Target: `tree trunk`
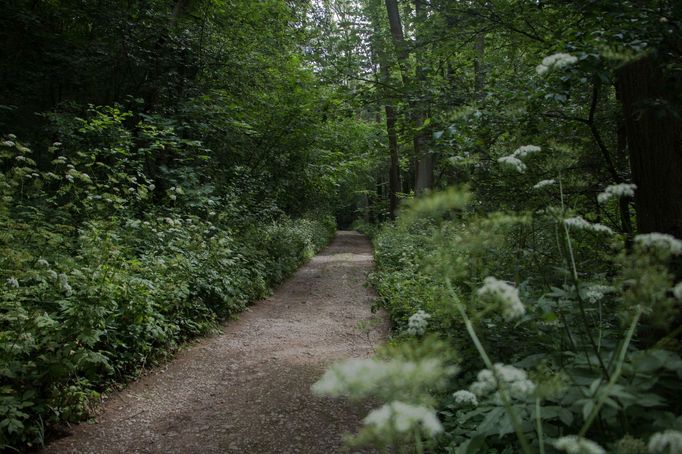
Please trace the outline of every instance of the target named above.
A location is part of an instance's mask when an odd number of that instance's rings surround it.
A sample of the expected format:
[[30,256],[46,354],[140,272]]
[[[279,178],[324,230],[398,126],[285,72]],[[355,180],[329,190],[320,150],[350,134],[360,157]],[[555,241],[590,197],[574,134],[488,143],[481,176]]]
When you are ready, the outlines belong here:
[[391,220],[395,219],[398,205],[398,200],[397,193],[401,192],[401,188],[398,147],[397,128],[397,114],[394,104],[395,95],[390,92],[390,62],[387,56],[384,42],[381,31],[380,20],[373,12],[370,17],[373,24],[374,39],[372,41],[372,54],[376,56],[382,85],[381,92],[384,104],[384,108],[386,117],[386,128],[388,139],[389,161],[389,182],[388,189],[389,211],[389,216]]
[[485,66],[484,62],[485,48],[485,35],[481,32],[476,38],[474,48],[475,52],[474,69],[474,90],[476,99],[480,100],[484,98],[485,80]]
[[640,233],[656,232],[667,233],[682,239],[682,120],[679,107],[672,104],[674,83],[664,78],[660,68],[649,56],[636,61],[628,64],[618,72],[618,82],[625,120],[625,126],[633,181],[637,186],[635,193],[635,203],[638,229]]
[[389,173],[389,214],[391,219],[395,219],[398,203],[397,193],[401,191],[400,171],[399,164],[398,143],[396,129],[397,118],[394,106],[388,103],[385,105],[386,121],[386,125],[388,137],[388,143],[390,156]]
[[413,115],[415,131],[414,140],[414,149],[417,160],[415,191],[418,196],[433,187],[433,181],[434,161],[433,156],[428,148],[427,143],[426,131],[424,129],[424,124],[426,117],[426,110],[425,103],[423,99],[424,93],[424,86],[426,82],[426,75],[424,58],[420,32],[420,28],[423,24],[426,18],[423,0],[415,0],[415,9],[417,21],[417,25],[415,34],[416,40],[416,48],[415,52],[416,62],[416,94],[418,99],[415,103],[413,110]]

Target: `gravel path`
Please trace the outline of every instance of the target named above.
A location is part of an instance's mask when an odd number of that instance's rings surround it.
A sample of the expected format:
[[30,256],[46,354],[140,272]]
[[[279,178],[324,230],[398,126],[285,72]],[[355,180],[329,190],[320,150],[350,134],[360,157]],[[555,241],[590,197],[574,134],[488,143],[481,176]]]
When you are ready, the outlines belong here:
[[[282,453],[340,453],[343,433],[354,432],[369,409],[365,406],[311,396],[310,387],[324,371],[324,366],[338,358],[370,356],[374,346],[385,338],[387,327],[386,319],[369,312],[373,294],[365,285],[366,275],[373,267],[371,246],[365,237],[355,232],[340,231],[330,245],[303,267],[270,298],[254,305],[237,320],[225,324],[220,335],[202,340],[183,351],[170,363],[109,397],[96,424],[82,424],[73,428],[71,435],[54,442],[43,451],[49,453]],[[361,329],[362,321],[376,321],[370,330]]]

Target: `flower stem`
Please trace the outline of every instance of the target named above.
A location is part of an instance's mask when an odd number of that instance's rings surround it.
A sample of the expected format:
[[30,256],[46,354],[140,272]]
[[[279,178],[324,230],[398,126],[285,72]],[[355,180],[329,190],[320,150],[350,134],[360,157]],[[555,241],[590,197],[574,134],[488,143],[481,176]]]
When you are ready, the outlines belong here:
[[[498,384],[500,397],[510,419],[513,427],[521,445],[523,452],[527,454],[532,454],[532,450],[525,434],[522,429],[521,425],[512,405],[503,382],[497,375],[496,371],[492,362],[480,341],[470,320],[461,304],[462,303],[456,302],[455,305],[463,319],[468,333],[478,352],[487,368],[494,374]],[[449,278],[446,278],[446,284],[450,292],[454,297],[454,292]]]

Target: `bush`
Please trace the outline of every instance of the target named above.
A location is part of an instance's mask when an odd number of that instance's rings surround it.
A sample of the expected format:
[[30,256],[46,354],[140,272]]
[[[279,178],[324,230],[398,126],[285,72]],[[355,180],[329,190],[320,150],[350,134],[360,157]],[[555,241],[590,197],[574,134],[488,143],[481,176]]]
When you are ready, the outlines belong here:
[[[459,359],[460,373],[449,381],[448,389],[435,392],[437,414],[443,425],[443,434],[436,438],[440,451],[461,453],[526,452],[592,443],[589,438],[612,452],[621,452],[622,446],[645,446],[656,432],[674,438],[682,429],[682,408],[676,396],[681,391],[682,363],[671,327],[679,308],[681,294],[668,265],[673,257],[682,252],[682,242],[662,234],[636,235],[632,249],[627,249],[619,236],[595,224],[576,222],[574,216],[560,207],[530,214],[475,213],[463,207],[444,213],[438,206],[438,193],[406,211],[396,224],[383,226],[374,241],[378,269],[371,278],[379,294],[379,301],[396,323],[396,339],[411,342],[428,335],[446,341]],[[390,396],[399,402],[405,395]]]
[[[275,209],[261,211],[263,225],[252,225],[250,219],[258,209],[247,197],[235,198],[213,194],[209,187],[194,181],[191,191],[166,183],[168,190],[156,194],[166,203],[148,204],[156,185],[138,173],[141,169],[107,166],[81,152],[68,166],[66,157],[58,157],[48,170],[39,168],[30,150],[13,138],[0,145],[0,224],[0,371],[0,448],[40,445],[51,425],[84,419],[107,386],[133,378],[142,370],[168,357],[182,342],[214,329],[219,321],[235,316],[251,302],[261,298],[330,240],[336,228],[331,217],[317,214],[293,220]],[[127,138],[116,111],[110,110],[98,125],[113,129],[112,136]],[[182,182],[184,169],[178,168],[171,177]]]

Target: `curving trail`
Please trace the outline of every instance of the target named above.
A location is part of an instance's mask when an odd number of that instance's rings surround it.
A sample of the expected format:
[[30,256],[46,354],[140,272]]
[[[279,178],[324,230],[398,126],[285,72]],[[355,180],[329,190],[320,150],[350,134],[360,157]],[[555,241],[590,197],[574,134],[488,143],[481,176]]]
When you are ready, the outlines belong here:
[[[52,453],[304,453],[340,453],[343,433],[355,431],[369,408],[334,400],[318,398],[310,394],[310,386],[322,373],[325,365],[339,358],[368,356],[374,346],[385,338],[387,327],[386,319],[369,312],[373,294],[365,285],[366,275],[373,267],[371,246],[365,237],[355,232],[339,231],[331,244],[302,268],[270,298],[254,305],[237,320],[225,324],[220,335],[202,340],[183,351],[170,363],[109,397],[96,424],[82,424],[73,428],[72,434],[49,445],[43,452]],[[370,330],[360,329],[358,322],[376,321]]]

